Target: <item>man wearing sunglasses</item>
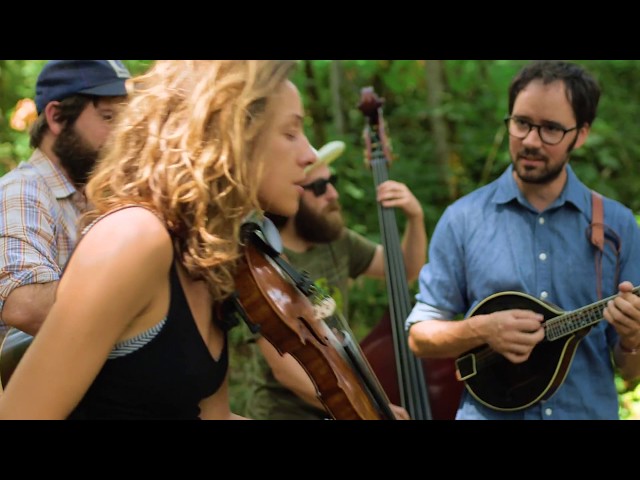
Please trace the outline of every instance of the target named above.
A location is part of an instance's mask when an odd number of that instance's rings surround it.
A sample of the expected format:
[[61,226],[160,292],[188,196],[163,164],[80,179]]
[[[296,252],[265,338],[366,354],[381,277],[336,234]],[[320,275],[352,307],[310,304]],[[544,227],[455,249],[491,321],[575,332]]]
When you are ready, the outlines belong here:
[[[316,284],[332,296],[347,319],[349,281],[362,275],[384,279],[384,258],[382,245],[374,243],[345,226],[336,186],[338,177],[328,166],[344,151],[344,142],[330,142],[319,150],[317,162],[308,167],[298,212],[291,218],[269,216],[279,229],[287,258],[297,269],[307,271]],[[256,342],[266,362],[260,361],[259,371],[252,380],[253,391],[248,403],[246,415],[255,419],[324,419],[327,415],[316,395],[315,387],[306,373],[294,358],[289,355],[281,356],[269,342],[259,337]],[[408,280],[415,280],[426,258],[427,241],[422,206],[405,184],[390,180],[379,185],[376,198],[384,207],[401,209],[407,218],[402,247]],[[409,416],[404,409],[391,405],[398,418],[405,419]]]

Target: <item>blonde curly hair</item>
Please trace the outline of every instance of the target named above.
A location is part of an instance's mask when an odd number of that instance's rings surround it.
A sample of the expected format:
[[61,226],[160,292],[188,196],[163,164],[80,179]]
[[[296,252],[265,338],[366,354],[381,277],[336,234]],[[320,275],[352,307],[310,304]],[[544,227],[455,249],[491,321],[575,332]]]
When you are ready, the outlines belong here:
[[239,234],[243,220],[251,211],[260,211],[257,195],[263,165],[256,165],[255,147],[268,121],[265,114],[269,102],[289,76],[296,62],[257,60],[169,60],[155,62],[148,72],[132,80],[128,106],[121,113],[110,140],[86,188],[87,198],[93,209],[82,218],[81,226],[87,225],[102,215],[126,205],[137,204],[151,209],[165,222],[174,240],[176,254],[192,278],[205,280],[215,301],[223,299],[234,290],[235,264],[240,255]]

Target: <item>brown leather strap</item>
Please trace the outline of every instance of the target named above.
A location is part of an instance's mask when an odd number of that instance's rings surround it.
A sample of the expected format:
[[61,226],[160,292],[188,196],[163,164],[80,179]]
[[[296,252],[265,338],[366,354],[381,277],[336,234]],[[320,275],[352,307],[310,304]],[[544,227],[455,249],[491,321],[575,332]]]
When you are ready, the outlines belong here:
[[[622,240],[616,232],[604,224],[604,216],[603,199],[601,195],[592,190],[592,220],[585,233],[590,241],[596,248],[594,252],[594,259],[595,265],[597,298],[602,300],[602,260],[605,244],[608,244],[615,256],[614,288],[617,288],[620,272],[620,255],[622,244]],[[605,237],[605,229],[607,234]]]
[[592,190],[592,218],[591,241],[601,252],[604,250],[604,230],[603,207],[602,195]]
[[598,249],[594,255],[596,278],[597,283],[596,286],[598,300],[602,298],[602,257],[604,249],[604,230],[603,205],[602,196],[596,192],[592,190],[592,212],[591,235],[591,242]]

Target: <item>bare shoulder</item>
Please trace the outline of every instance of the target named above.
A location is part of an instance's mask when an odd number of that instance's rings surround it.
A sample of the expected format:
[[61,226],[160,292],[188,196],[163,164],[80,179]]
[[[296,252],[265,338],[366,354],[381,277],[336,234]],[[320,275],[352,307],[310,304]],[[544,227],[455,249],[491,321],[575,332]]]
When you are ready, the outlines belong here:
[[79,242],[74,257],[79,256],[84,259],[90,258],[103,263],[122,262],[133,266],[154,264],[158,265],[161,269],[170,264],[172,257],[172,241],[164,223],[155,215],[147,209],[140,207],[131,207],[117,211],[106,216],[90,228]]
[[116,233],[118,232],[136,235],[140,233],[152,233],[152,232],[168,234],[165,226],[159,218],[149,210],[145,208],[136,206],[125,208],[106,215],[95,224],[87,233],[96,230],[102,230]]
[[156,308],[157,316],[161,315],[159,304],[168,284],[173,252],[171,237],[161,221],[152,213],[140,208],[132,207],[109,214],[93,225],[79,241],[64,271],[57,288],[55,303],[45,323],[49,323],[51,317],[56,325],[64,324],[80,336],[86,335],[88,344],[97,345],[107,339],[113,341],[126,337],[127,332],[140,332],[135,329],[149,320],[149,328],[162,317],[152,319],[142,316],[147,309]]

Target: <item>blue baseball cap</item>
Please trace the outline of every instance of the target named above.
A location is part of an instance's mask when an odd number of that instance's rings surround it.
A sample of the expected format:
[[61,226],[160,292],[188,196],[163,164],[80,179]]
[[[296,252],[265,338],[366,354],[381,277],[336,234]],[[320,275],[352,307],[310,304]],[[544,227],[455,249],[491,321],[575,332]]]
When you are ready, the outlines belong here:
[[127,95],[125,83],[131,76],[129,71],[120,60],[52,60],[46,63],[38,77],[36,85],[36,94],[35,101],[38,114],[42,112],[49,102],[62,100],[76,94],[84,94],[98,96],[123,96]]

